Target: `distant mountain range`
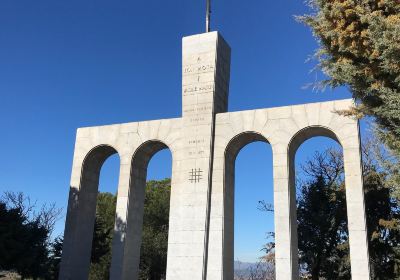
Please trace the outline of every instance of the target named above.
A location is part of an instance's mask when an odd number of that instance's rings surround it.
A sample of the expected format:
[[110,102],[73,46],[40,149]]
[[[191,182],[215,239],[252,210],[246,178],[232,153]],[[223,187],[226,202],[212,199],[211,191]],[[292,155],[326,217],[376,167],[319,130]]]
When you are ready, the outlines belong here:
[[234,262],[234,270],[247,270],[251,268],[256,266],[256,263],[247,262],[235,261]]
[[243,262],[239,261],[235,261],[234,264],[234,274],[235,278],[237,276],[246,277],[250,275],[250,271],[253,270],[255,270],[257,266],[257,263]]

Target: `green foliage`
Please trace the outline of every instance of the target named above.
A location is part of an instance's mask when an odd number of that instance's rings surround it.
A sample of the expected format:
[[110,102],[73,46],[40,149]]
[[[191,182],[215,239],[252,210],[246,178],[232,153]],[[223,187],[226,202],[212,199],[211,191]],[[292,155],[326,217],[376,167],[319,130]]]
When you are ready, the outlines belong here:
[[146,192],[143,223],[143,231],[141,251],[140,271],[139,280],[156,280],[165,279],[167,257],[168,235],[169,216],[170,192],[170,179],[165,179],[161,181],[148,181],[146,188]]
[[[323,153],[318,153],[302,167],[303,171],[308,179],[299,186],[300,193],[298,197],[298,227],[300,262],[304,279],[350,279],[350,258],[349,254],[346,212],[345,191],[343,172],[343,163],[341,154],[333,150],[329,150]],[[400,235],[397,229],[400,212],[399,208],[391,197],[390,191],[385,182],[389,176],[386,170],[380,166],[376,156],[371,148],[371,143],[366,143],[363,148],[364,182],[368,237],[372,275],[372,279],[387,280],[400,278],[398,266],[400,259],[397,249],[400,243]]]
[[341,174],[343,166],[340,160],[340,155],[335,151],[331,150],[322,154],[318,153],[303,168],[309,179],[302,184],[299,188],[297,211],[298,227],[298,242],[300,258],[299,259],[302,270],[310,274],[311,279],[350,279],[349,263],[348,256],[348,239],[345,194],[345,190]]
[[47,279],[55,280],[58,279],[60,267],[62,253],[63,239],[62,237],[56,237],[50,246],[50,255],[48,265],[47,267],[48,271],[48,275]]
[[22,193],[14,193],[6,192],[0,200],[0,270],[12,270],[17,272],[22,278],[45,279],[56,279],[50,268],[52,261],[52,255],[50,251],[51,245],[50,236],[55,222],[61,210],[55,208],[54,205],[47,208],[45,206],[37,213],[34,212],[35,204],[31,204],[29,198],[25,197]]
[[400,272],[399,268],[400,260],[399,248],[400,242],[400,234],[398,230],[399,225],[400,211],[399,206],[392,197],[391,176],[392,169],[386,168],[384,150],[371,139],[364,144],[363,155],[364,184],[367,218],[367,227],[369,238],[370,255],[372,272],[375,278],[373,279],[396,279],[400,278]]
[[99,280],[103,279],[105,280],[109,279],[109,270],[111,262],[111,249],[115,216],[116,202],[116,196],[110,193],[99,193],[97,198],[96,213],[93,240],[92,245],[91,262],[89,276],[89,280]]
[[371,266],[372,272],[375,277],[374,279],[395,279],[396,274],[399,276],[396,272],[396,259],[398,262],[400,257],[397,253],[396,255],[395,246],[400,244],[400,236],[394,227],[398,225],[393,218],[397,216],[398,218],[399,211],[393,211],[393,203],[390,199],[389,190],[385,187],[383,182],[384,180],[383,174],[372,169],[364,178],[364,185],[366,193],[367,223],[369,238]]
[[2,214],[0,223],[2,228],[0,233],[1,237],[0,262],[3,269],[16,271],[24,278],[29,277],[36,278],[45,276],[46,272],[46,265],[48,253],[46,246],[46,241],[48,236],[48,232],[46,228],[42,226],[38,220],[28,221],[25,217],[21,216],[21,212],[15,209],[6,210],[4,203],[0,205]]
[[348,249],[346,245],[348,235],[346,226],[345,211],[343,211],[345,204],[343,203],[344,193],[338,186],[327,187],[326,181],[321,177],[317,177],[315,181],[302,190],[304,199],[299,201],[298,210],[298,231],[300,259],[300,263],[305,264],[305,268],[311,272],[311,279],[318,279],[322,278],[329,279],[350,279],[350,275],[346,257]]
[[[342,113],[359,116],[370,116],[374,118],[377,124],[377,134],[397,157],[395,172],[396,186],[400,186],[399,164],[400,152],[400,2],[396,0],[310,0],[310,5],[316,13],[299,17],[301,21],[311,27],[314,35],[320,43],[320,47],[316,54],[320,67],[329,79],[321,84],[335,87],[345,85],[349,87],[356,102],[356,106],[352,110]],[[397,198],[400,199],[400,190],[397,194]]]
[[[170,179],[158,181],[149,181],[146,186],[145,194],[141,253],[139,271],[139,279],[144,280],[159,280],[165,278],[167,254],[168,236],[169,209],[170,189]],[[104,280],[109,279],[109,271],[111,260],[111,247],[115,216],[116,200],[116,196],[109,193],[99,193],[97,202],[95,226],[92,247],[91,263],[89,277],[90,280]]]

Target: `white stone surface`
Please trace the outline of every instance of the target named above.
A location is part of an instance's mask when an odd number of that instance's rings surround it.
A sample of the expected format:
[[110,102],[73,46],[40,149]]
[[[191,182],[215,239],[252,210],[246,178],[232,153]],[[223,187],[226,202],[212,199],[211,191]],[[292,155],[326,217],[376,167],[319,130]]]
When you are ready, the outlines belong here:
[[183,102],[182,118],[129,123],[95,127],[81,128],[77,130],[63,252],[60,279],[87,279],[93,231],[99,174],[102,163],[112,154],[118,153],[121,162],[119,180],[115,227],[112,252],[111,279],[137,279],[140,251],[144,193],[148,161],[159,150],[169,148],[173,157],[167,273],[167,280],[233,280],[234,177],[235,159],[239,150],[252,141],[265,141],[272,146],[273,158],[276,252],[276,280],[298,279],[297,230],[294,177],[294,156],[298,147],[307,139],[317,136],[327,136],[339,142],[343,146],[348,213],[352,280],[369,279],[368,248],[367,244],[358,123],[353,119],[337,115],[334,110],[348,108],[354,104],[351,100],[346,100],[226,113],[229,88],[230,48],[217,32],[212,32],[183,38],[182,93]]

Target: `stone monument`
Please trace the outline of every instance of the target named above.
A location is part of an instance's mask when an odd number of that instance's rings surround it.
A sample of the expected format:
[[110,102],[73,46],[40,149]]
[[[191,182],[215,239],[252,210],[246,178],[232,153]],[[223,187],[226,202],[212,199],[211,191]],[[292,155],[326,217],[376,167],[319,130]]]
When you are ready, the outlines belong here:
[[234,248],[233,230],[234,226],[234,164],[236,155],[243,146],[254,141],[268,142],[272,146],[273,162],[276,279],[281,280],[299,279],[298,261],[294,158],[297,148],[306,140],[315,136],[327,136],[338,142],[343,147],[352,279],[357,280],[370,279],[370,273],[365,216],[358,122],[354,119],[337,115],[335,111],[349,108],[353,104],[352,100],[346,100],[234,112],[227,112],[230,71],[230,47],[217,31],[183,38],[182,96],[183,100],[182,117],[178,118],[83,128],[77,130],[63,252],[59,280],[83,280],[88,278],[100,167],[110,155],[118,153],[120,158],[120,170],[110,279],[117,280],[137,279],[140,254],[145,183],[148,162],[155,153],[169,147],[173,159],[166,280],[233,280]]

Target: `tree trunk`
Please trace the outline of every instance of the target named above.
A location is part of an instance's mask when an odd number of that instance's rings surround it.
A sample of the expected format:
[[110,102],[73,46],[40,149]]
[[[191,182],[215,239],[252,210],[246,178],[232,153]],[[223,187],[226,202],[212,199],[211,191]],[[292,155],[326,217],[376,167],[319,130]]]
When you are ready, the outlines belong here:
[[313,267],[313,269],[311,271],[311,279],[314,280],[319,280],[320,268],[320,262],[321,261],[317,260],[317,265]]

